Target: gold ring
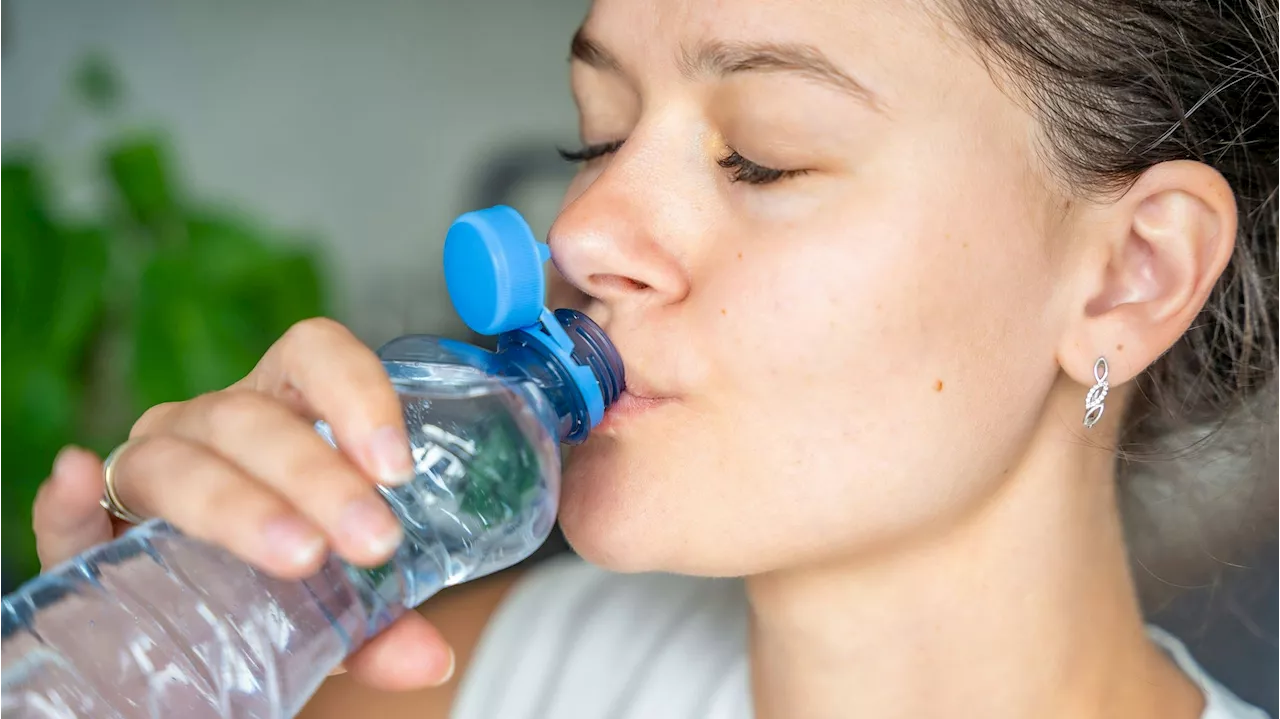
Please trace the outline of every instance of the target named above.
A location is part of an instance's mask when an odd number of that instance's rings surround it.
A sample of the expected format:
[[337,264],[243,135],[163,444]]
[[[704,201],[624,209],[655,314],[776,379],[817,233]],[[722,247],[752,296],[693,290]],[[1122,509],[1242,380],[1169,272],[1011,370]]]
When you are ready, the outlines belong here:
[[121,501],[115,488],[115,465],[118,458],[122,455],[123,451],[136,443],[136,439],[129,439],[115,448],[104,460],[103,467],[104,492],[99,505],[114,517],[130,524],[139,524],[147,520],[139,515],[126,507]]

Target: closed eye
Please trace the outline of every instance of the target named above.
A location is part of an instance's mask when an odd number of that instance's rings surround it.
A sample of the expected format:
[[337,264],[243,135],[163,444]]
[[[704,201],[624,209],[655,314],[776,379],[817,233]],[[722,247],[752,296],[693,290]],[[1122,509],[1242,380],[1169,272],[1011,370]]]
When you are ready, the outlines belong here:
[[[806,174],[807,170],[784,170],[766,167],[750,160],[732,148],[728,148],[729,154],[716,162],[720,167],[731,170],[730,177],[731,181],[757,185],[769,184],[787,178]],[[623,145],[626,140],[618,140],[601,143],[591,144],[574,150],[558,148],[558,152],[564,160],[577,163],[587,163],[610,154],[616,153]]]
[[729,148],[729,154],[717,162],[721,167],[732,170],[731,177],[732,182],[745,182],[749,184],[759,185],[768,184],[787,178],[805,174],[807,170],[783,170],[766,167],[747,159],[736,150]]
[[562,148],[557,148],[558,152],[563,159],[570,162],[583,163],[617,152],[623,145],[626,140],[617,140],[608,142],[586,145],[576,150],[570,150]]

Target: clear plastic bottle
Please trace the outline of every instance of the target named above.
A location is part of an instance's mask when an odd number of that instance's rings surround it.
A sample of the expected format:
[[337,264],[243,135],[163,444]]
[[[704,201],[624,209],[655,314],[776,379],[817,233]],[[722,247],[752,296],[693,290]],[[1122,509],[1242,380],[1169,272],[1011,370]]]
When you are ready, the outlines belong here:
[[[498,352],[430,336],[403,337],[378,351],[402,401],[418,477],[404,487],[379,489],[404,526],[406,538],[391,561],[379,568],[359,568],[332,555],[318,573],[303,581],[274,580],[216,547],[188,538],[163,521],[153,520],[40,576],[3,600],[3,717],[201,718],[206,717],[293,717],[341,660],[404,613],[443,588],[505,568],[528,556],[544,541],[554,523],[559,491],[559,442],[579,443],[623,389],[623,368],[615,350],[600,328],[578,312],[541,308],[541,265],[547,254],[513,210],[501,207],[462,216],[452,227],[446,246],[446,276],[455,306],[473,330],[499,334]],[[332,441],[325,423],[316,428]]]

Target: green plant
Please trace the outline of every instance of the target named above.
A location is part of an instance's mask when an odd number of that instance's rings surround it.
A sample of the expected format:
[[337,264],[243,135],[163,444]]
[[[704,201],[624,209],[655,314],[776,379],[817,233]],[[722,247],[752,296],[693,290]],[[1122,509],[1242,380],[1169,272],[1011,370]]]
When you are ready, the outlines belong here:
[[[38,570],[29,514],[35,493],[58,449],[72,441],[103,453],[124,439],[133,420],[147,407],[223,387],[246,374],[274,339],[296,320],[325,313],[325,295],[318,258],[300,239],[272,232],[241,214],[208,205],[189,195],[175,178],[174,159],[162,134],[118,131],[91,153],[102,196],[99,208],[85,218],[62,211],[50,187],[57,168],[47,152],[26,148],[6,148],[0,184],[0,295],[2,363],[2,483],[4,574],[7,583],[23,580]],[[77,112],[105,125],[121,102],[122,88],[110,65],[95,57],[82,65],[71,84]]]

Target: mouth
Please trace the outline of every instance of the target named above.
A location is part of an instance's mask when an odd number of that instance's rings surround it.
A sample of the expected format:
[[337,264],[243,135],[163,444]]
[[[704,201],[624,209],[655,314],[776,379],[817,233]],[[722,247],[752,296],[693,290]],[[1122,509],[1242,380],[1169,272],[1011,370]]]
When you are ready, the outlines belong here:
[[628,389],[622,392],[618,399],[609,407],[602,422],[596,429],[605,431],[614,429],[635,418],[674,401],[672,397],[664,397],[646,396]]

